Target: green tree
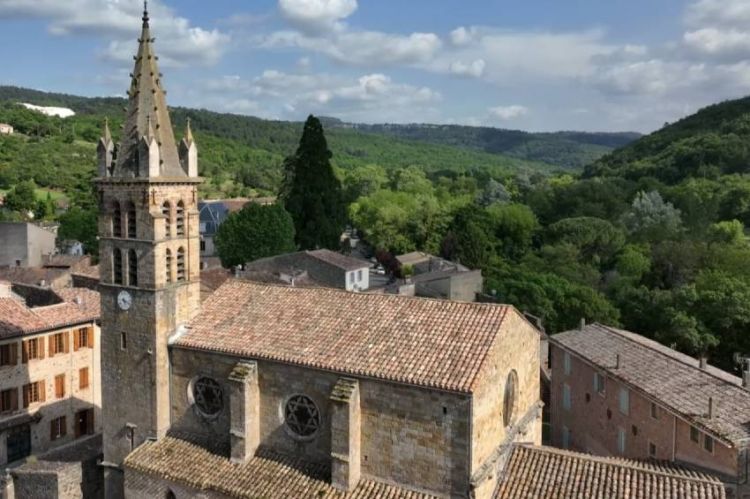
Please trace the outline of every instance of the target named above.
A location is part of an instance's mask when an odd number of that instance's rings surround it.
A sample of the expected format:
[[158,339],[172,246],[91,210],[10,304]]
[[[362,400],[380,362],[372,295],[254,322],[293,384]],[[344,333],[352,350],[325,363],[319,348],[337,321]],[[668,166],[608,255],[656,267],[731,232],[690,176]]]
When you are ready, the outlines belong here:
[[81,242],[84,246],[84,251],[95,256],[98,255],[98,216],[96,210],[85,210],[77,206],[72,206],[70,209],[59,217],[60,227],[57,235],[58,241],[64,241],[68,240]]
[[25,181],[17,184],[12,190],[7,193],[5,200],[5,206],[10,210],[24,213],[34,210],[36,207],[36,198],[35,194],[36,186],[33,181]]
[[498,241],[500,254],[510,259],[517,259],[526,254],[531,245],[533,236],[539,225],[538,221],[533,211],[528,206],[520,204],[494,204],[486,209],[491,217],[494,234]]
[[294,225],[290,215],[280,204],[266,205],[251,203],[238,212],[232,214],[220,225],[215,238],[215,242],[218,254],[224,267],[231,267],[244,264],[258,259],[295,251],[294,234]]
[[675,208],[671,203],[665,202],[658,191],[652,191],[648,192],[640,191],[632,202],[631,208],[622,218],[623,223],[634,237],[644,240],[659,240],[675,236],[682,229],[682,222],[679,210]]
[[441,246],[442,256],[450,260],[457,261],[466,266],[480,269],[487,268],[495,251],[492,221],[488,213],[477,205],[469,205],[457,211],[450,226]]
[[306,121],[298,149],[288,164],[287,177],[284,183],[288,190],[282,192],[282,200],[286,209],[293,218],[297,245],[302,249],[326,248],[335,250],[339,248],[340,237],[346,221],[346,209],[343,199],[341,184],[336,176],[330,163],[332,155],[328,148],[322,125],[318,119],[311,115]]

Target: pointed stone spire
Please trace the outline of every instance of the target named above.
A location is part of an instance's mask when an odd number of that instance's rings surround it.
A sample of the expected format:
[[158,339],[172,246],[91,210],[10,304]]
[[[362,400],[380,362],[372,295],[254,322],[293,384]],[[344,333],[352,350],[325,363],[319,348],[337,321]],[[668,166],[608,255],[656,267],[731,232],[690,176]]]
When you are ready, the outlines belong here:
[[[161,85],[161,77],[158,66],[158,58],[154,51],[154,39],[151,35],[148,5],[144,1],[143,25],[128,94],[129,100],[124,128],[113,173],[113,177],[143,177],[146,171],[149,177],[155,176],[169,178],[182,177],[186,175],[181,164],[166,102],[165,92]],[[155,152],[161,160],[156,170],[153,164],[139,164],[144,157],[140,140],[149,136],[149,145],[153,143],[157,144],[158,151],[150,151],[148,156],[153,159]]]
[[114,145],[109,127],[108,117],[105,121],[102,134],[97,147],[98,169],[98,173],[100,177],[107,177],[111,176],[114,162]]
[[194,140],[191,128],[191,119],[192,118],[188,117],[186,123],[186,128],[184,138],[188,143],[192,143],[195,141]]
[[190,119],[188,116],[184,136],[179,145],[179,156],[181,165],[184,172],[190,177],[198,177],[197,148],[192,132]]

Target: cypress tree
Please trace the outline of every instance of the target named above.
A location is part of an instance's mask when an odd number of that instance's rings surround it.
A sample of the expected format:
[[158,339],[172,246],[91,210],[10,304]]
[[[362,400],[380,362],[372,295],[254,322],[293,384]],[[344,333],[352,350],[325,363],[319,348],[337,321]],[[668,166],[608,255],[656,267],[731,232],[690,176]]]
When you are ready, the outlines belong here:
[[332,155],[328,148],[322,125],[318,119],[311,115],[307,119],[297,152],[285,164],[286,175],[281,195],[285,208],[290,214],[294,222],[297,244],[301,250],[324,248],[338,250],[340,246],[340,237],[346,221],[346,209],[343,199],[341,184],[336,176],[330,163]]

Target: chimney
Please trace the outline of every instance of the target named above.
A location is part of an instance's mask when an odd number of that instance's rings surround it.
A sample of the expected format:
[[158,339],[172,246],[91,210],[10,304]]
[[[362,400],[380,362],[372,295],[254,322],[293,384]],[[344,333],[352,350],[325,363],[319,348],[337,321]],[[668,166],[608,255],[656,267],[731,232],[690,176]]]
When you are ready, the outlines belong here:
[[82,305],[83,302],[80,296],[75,296],[73,300],[73,302],[77,305]]
[[705,354],[701,354],[699,358],[699,365],[700,369],[705,370],[707,367],[707,357]]
[[617,354],[616,357],[616,364],[615,368],[618,369],[620,368],[621,362],[621,358],[620,354]]
[[583,331],[586,325],[586,320],[585,318],[581,318],[579,324],[579,330],[582,331]]
[[709,397],[708,406],[708,419],[712,419],[713,417],[714,408],[713,399],[712,397]]

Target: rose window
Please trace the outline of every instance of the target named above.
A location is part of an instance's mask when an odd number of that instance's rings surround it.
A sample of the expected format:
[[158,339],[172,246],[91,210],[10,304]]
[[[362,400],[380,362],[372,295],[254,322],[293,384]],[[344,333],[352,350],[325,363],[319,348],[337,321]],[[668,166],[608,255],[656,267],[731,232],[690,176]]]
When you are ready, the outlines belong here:
[[285,424],[296,434],[303,437],[307,437],[313,435],[318,429],[320,425],[320,413],[316,405],[309,397],[302,395],[297,395],[290,398],[287,402],[285,408]]
[[222,410],[223,406],[223,393],[219,384],[214,379],[203,377],[195,381],[193,388],[193,396],[194,402],[199,411],[205,415],[210,416],[214,416]]

